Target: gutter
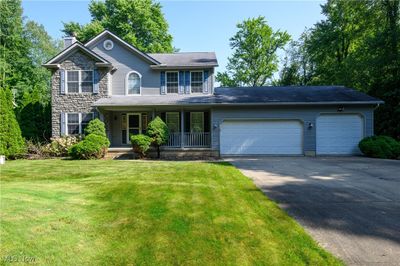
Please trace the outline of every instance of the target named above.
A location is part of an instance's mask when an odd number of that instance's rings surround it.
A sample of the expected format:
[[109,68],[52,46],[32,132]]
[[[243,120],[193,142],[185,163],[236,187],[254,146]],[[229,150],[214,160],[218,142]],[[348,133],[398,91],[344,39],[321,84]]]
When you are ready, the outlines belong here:
[[137,106],[146,107],[180,106],[217,106],[215,107],[222,106],[226,107],[233,106],[246,106],[250,107],[257,106],[305,106],[330,105],[374,105],[374,104],[378,105],[384,102],[382,101],[367,102],[363,101],[357,101],[353,102],[287,102],[265,103],[158,103],[150,104],[152,103],[146,104],[135,103],[129,104],[103,104],[101,103],[97,104],[95,103],[91,106],[106,107],[132,107]]

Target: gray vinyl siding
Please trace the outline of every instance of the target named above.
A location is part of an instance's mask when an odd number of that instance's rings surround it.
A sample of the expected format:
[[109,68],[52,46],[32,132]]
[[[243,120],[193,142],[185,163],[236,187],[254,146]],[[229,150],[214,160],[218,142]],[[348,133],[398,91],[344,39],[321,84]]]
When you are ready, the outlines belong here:
[[[122,45],[117,41],[113,39],[114,47],[110,51],[104,50],[103,43],[109,36],[105,36],[94,43],[89,48],[102,57],[112,63],[116,70],[111,73],[112,77],[112,95],[125,95],[125,83],[127,74],[132,71],[136,71],[142,75],[142,88],[141,95],[160,95],[160,74],[161,70],[154,70],[150,67],[152,63],[131,51]],[[214,86],[214,68],[209,68],[209,74],[208,83],[209,93],[212,94]],[[167,71],[185,71],[190,69],[171,69]],[[202,71],[206,69],[198,69]]]
[[[243,119],[247,120],[254,119],[293,119],[301,121],[303,123],[304,137],[303,143],[304,153],[315,152],[316,148],[316,120],[319,115],[323,113],[338,113],[336,106],[331,107],[327,106],[305,107],[297,106],[299,107],[266,107],[262,108],[258,107],[219,107],[213,108],[211,119],[212,119],[212,148],[218,150],[219,150],[220,140],[220,126],[224,120],[235,119]],[[340,114],[360,114],[364,120],[364,136],[368,136],[373,135],[373,107],[344,106],[344,111]],[[314,125],[311,129],[307,128],[310,122]]]
[[98,40],[91,49],[96,53],[110,62],[117,69],[112,74],[112,95],[125,95],[125,82],[127,74],[132,71],[136,71],[142,75],[142,95],[160,95],[160,75],[158,71],[155,71],[150,68],[151,63],[145,59],[129,50],[120,44],[118,41],[114,40],[114,46],[112,50],[108,51],[104,49],[103,44],[105,37]]

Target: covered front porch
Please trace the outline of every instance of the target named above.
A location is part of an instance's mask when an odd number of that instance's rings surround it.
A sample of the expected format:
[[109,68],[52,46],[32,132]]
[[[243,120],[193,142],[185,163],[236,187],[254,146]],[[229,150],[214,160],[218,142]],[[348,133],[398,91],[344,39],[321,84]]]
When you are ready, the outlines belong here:
[[130,147],[130,136],[136,134],[146,134],[148,123],[158,115],[167,125],[170,132],[168,142],[162,147],[165,149],[206,149],[211,147],[211,109],[180,109],[172,108],[152,109],[132,109],[114,108],[111,110],[103,109],[99,109],[102,117],[106,125],[107,135],[111,143],[111,150],[115,150],[119,148],[122,150]]

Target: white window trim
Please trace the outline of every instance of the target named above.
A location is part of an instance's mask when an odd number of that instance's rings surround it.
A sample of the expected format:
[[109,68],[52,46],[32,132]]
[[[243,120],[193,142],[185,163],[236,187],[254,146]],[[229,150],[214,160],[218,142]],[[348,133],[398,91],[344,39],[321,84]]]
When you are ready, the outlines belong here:
[[180,112],[166,112],[165,119],[167,120],[165,121],[168,126],[168,114],[177,114],[178,116],[178,131],[174,133],[180,133],[181,129],[180,131],[181,124],[180,126]]
[[[79,133],[77,134],[83,134],[82,129],[82,113],[72,112],[70,113],[65,113],[65,135],[69,136],[68,127],[68,115],[71,114],[78,114],[78,119],[79,123],[78,127],[79,129]],[[94,118],[94,114],[93,112],[89,112],[84,114],[91,114],[92,116],[92,121]]]
[[[103,48],[108,51],[112,50],[114,46],[114,45],[113,41],[109,39],[106,39],[103,43]],[[110,43],[111,45],[111,47],[109,49],[106,47],[107,43]]]
[[137,134],[142,134],[142,113],[128,113],[126,114],[127,124],[126,122],[127,126],[126,130],[127,134],[127,144],[128,144],[132,143],[130,142],[129,129],[132,128],[137,128],[135,127],[130,127],[129,122],[129,116],[132,115],[138,115],[139,117],[139,128],[138,126],[139,133]]
[[[179,71],[166,71],[165,74],[165,94],[179,94],[179,84],[180,86],[179,81],[180,75]],[[177,81],[178,91],[175,93],[168,93],[168,88],[167,73],[177,73],[178,75]]]
[[[190,88],[190,94],[201,94],[203,93],[204,79],[204,70],[197,70],[195,71],[190,71],[189,80],[190,80],[189,84]],[[192,92],[192,77],[191,79],[192,72],[202,72],[202,91],[200,92]]]
[[[78,92],[70,92],[73,93],[93,93],[94,85],[94,71],[92,70],[74,70],[70,69],[72,70],[65,70],[65,93],[68,94],[68,72],[73,71],[78,71]],[[82,74],[80,74],[84,71],[88,71],[92,72],[92,92],[82,92],[82,85],[81,87],[82,79]]]
[[194,114],[201,113],[202,115],[202,128],[203,126],[202,131],[203,132],[205,131],[204,122],[204,112],[190,112],[190,125],[189,123],[190,128],[190,132],[192,132],[192,115]]
[[[142,89],[142,76],[139,72],[135,71],[131,71],[127,73],[125,80],[125,95],[128,96],[141,96],[142,94],[141,95]],[[131,74],[134,73],[138,75],[140,79],[140,81],[139,94],[128,94],[128,83],[129,75]]]

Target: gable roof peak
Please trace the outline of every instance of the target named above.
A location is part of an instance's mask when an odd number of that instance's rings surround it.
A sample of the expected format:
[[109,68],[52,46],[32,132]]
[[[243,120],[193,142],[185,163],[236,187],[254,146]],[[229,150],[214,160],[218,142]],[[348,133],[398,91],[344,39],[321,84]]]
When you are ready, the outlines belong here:
[[122,39],[112,32],[107,29],[106,29],[100,33],[96,36],[91,39],[87,42],[85,44],[86,48],[93,44],[104,36],[108,34],[109,35],[113,38],[119,42],[129,50],[134,52],[138,54],[152,63],[156,65],[160,64],[160,62],[155,59],[148,54],[140,50],[134,46],[128,43]]

